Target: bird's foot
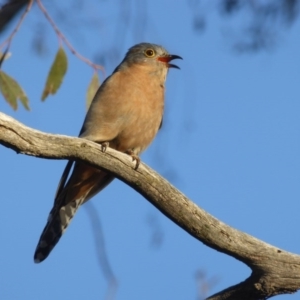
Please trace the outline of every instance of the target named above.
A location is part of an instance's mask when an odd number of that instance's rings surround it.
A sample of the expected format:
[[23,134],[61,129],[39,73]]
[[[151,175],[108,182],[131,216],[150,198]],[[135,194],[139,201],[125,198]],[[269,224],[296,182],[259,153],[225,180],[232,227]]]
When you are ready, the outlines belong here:
[[101,150],[103,153],[106,152],[107,147],[109,146],[109,142],[102,142],[100,143],[101,147]]
[[136,165],[134,169],[137,170],[140,164],[140,160],[139,156],[135,154],[132,150],[126,150],[128,151],[124,152],[132,157],[132,161],[136,161]]

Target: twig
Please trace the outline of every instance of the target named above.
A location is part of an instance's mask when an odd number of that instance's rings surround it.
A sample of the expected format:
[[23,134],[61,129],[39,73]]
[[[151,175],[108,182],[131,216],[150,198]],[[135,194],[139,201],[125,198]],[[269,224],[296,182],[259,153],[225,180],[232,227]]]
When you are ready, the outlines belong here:
[[108,283],[108,286],[105,299],[107,300],[111,300],[115,299],[115,295],[117,291],[118,283],[111,266],[107,255],[104,236],[101,223],[100,217],[94,205],[90,202],[84,206],[89,216],[89,219],[91,223],[95,243],[96,253],[101,271],[103,272],[104,276]]
[[73,54],[79,59],[81,60],[93,68],[93,69],[98,70],[104,71],[104,70],[103,66],[101,66],[92,62],[85,57],[80,54],[76,51],[72,45],[62,33],[58,28],[53,20],[50,16],[40,0],[36,0],[37,3],[41,11],[42,11],[46,18],[49,22],[60,39],[64,42],[71,52]]
[[2,65],[2,64],[8,52],[8,48],[6,48],[6,49],[2,55],[0,59],[0,70]]
[[21,25],[23,22],[26,16],[30,10],[32,6],[34,0],[30,0],[27,6],[15,28],[7,39],[0,45],[0,49],[4,47],[7,43],[7,47],[6,52],[9,50],[11,43],[12,40],[14,36],[18,31],[20,29]]

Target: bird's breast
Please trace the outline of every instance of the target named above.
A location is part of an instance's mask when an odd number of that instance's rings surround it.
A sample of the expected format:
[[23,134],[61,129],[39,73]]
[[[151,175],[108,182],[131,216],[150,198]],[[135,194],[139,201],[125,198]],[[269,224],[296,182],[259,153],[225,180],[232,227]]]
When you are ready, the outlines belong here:
[[[123,126],[115,141],[117,150],[122,151],[132,150],[137,154],[143,151],[153,140],[161,124],[164,106],[164,89],[163,82],[155,76],[151,74],[144,74],[144,73],[137,76],[128,75],[127,80],[127,84],[124,84],[123,93],[124,98],[123,98],[122,103],[126,102],[123,106],[126,106],[124,113],[121,117],[123,120]],[[130,88],[126,85],[131,81]]]

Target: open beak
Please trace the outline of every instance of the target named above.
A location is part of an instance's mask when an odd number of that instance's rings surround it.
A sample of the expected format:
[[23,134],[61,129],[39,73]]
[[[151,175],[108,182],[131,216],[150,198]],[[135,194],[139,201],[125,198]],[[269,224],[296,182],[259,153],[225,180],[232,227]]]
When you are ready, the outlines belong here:
[[177,55],[168,55],[170,54],[162,56],[161,56],[157,58],[157,60],[162,62],[165,63],[168,68],[175,68],[180,69],[177,65],[171,64],[169,62],[175,59],[181,59],[183,58]]

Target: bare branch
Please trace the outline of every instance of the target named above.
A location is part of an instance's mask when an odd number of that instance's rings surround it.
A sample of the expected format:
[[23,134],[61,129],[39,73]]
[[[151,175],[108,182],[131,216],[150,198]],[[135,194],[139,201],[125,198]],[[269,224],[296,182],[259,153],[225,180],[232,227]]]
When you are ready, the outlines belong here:
[[19,153],[42,158],[55,159],[70,159],[83,161],[93,166],[110,172],[140,193],[166,216],[191,235],[209,247],[229,255],[241,261],[251,268],[252,272],[251,276],[242,282],[208,298],[215,300],[227,299],[234,300],[246,300],[265,299],[280,294],[296,292],[300,287],[300,256],[285,251],[257,239],[247,234],[230,227],[207,213],[196,205],[157,173],[144,164],[139,165],[138,170],[134,170],[135,163],[126,155],[109,148],[103,154],[100,146],[90,141],[78,138],[73,138],[60,135],[46,134],[23,125],[12,118],[0,113],[0,144],[12,149]]
[[106,300],[110,300],[114,299],[117,291],[118,283],[116,276],[115,276],[108,258],[102,227],[101,221],[96,209],[90,200],[87,205],[84,206],[89,216],[89,219],[91,223],[92,231],[94,238],[96,251],[97,253],[96,255],[98,259],[99,267],[103,273],[104,276],[107,281],[108,286],[105,298]]
[[43,5],[41,1],[42,0],[36,0],[37,3],[41,11],[42,11],[46,18],[49,22],[60,39],[64,42],[71,52],[73,54],[79,59],[84,62],[88,65],[92,67],[95,71],[98,70],[102,70],[104,73],[104,69],[103,66],[96,64],[92,62],[85,57],[78,53],[72,45],[68,40],[58,28],[53,19],[51,18],[46,9]]

